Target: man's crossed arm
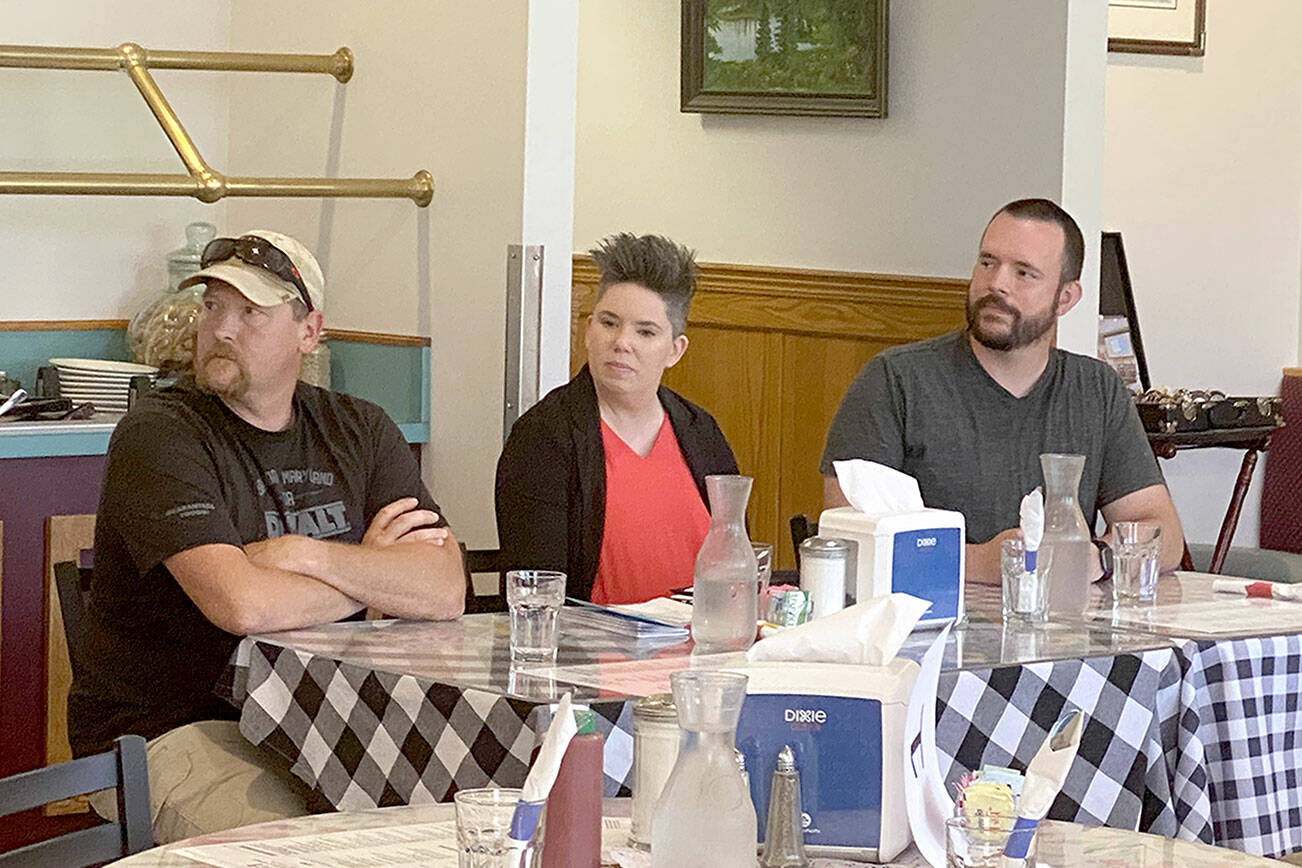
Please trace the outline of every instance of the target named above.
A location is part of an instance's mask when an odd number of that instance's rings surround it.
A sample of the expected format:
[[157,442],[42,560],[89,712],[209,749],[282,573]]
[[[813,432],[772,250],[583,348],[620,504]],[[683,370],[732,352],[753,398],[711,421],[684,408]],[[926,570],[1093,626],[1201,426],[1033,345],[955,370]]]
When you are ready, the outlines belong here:
[[238,635],[298,628],[333,621],[370,606],[399,617],[430,620],[452,619],[463,612],[465,584],[459,547],[449,528],[430,527],[439,518],[434,512],[417,508],[416,498],[403,498],[383,507],[372,520],[360,545],[289,535],[241,546],[208,543],[170,556],[164,563],[190,598],[214,625]]

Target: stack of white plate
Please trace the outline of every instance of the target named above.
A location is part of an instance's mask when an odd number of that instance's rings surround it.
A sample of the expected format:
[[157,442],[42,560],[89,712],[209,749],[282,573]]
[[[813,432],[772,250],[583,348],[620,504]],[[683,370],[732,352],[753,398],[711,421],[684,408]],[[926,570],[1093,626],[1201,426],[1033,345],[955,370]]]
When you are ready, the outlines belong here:
[[151,366],[119,361],[77,358],[53,358],[49,361],[57,368],[59,374],[60,396],[71,400],[75,403],[92,402],[97,410],[115,412],[125,412],[127,408],[130,379],[135,376],[146,375],[155,378],[159,370]]

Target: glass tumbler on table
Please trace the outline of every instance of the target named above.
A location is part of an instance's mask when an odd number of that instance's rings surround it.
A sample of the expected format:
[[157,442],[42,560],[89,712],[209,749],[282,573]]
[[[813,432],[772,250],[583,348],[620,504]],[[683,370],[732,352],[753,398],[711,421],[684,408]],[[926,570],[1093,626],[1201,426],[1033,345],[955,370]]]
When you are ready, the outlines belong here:
[[522,790],[507,788],[477,788],[458,791],[454,796],[458,861],[459,868],[535,868],[540,849],[533,840],[522,849],[509,841],[509,832],[514,811]]
[[1114,524],[1112,531],[1113,571],[1113,587],[1114,599],[1118,602],[1152,602],[1155,598],[1156,586],[1160,569],[1160,558],[1162,546],[1160,525],[1148,522],[1122,521]]
[[[946,863],[949,868],[1032,868],[1036,865],[1034,836],[1036,828],[1014,829],[1014,819],[1010,817],[957,817],[946,820]],[[1027,853],[1023,858],[1013,858],[1003,854],[1011,839],[1016,839],[1014,851]]]
[[1003,591],[1002,596],[1002,612],[1005,620],[1017,620],[1038,623],[1046,620],[1048,605],[1045,577],[1038,571],[1027,571],[1025,564],[1025,551],[1024,540],[1020,538],[1010,538],[1000,542],[1000,560]]
[[506,595],[510,620],[510,655],[512,663],[546,663],[556,661],[559,612],[565,597],[566,575],[562,572],[538,570],[510,570],[506,578]]

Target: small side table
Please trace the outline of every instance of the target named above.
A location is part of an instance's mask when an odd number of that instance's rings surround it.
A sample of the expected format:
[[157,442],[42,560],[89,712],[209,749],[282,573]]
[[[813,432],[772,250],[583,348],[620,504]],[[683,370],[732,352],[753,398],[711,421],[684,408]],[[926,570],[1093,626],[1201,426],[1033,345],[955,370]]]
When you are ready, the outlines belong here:
[[[1268,450],[1272,436],[1281,425],[1270,425],[1255,427],[1213,429],[1201,431],[1147,434],[1152,451],[1158,458],[1172,458],[1179,450],[1205,448],[1224,448],[1244,450],[1244,456],[1216,542],[1208,571],[1216,575],[1221,572],[1235,532],[1242,508],[1260,452]],[[1192,570],[1193,564],[1186,544],[1181,564],[1181,569]]]

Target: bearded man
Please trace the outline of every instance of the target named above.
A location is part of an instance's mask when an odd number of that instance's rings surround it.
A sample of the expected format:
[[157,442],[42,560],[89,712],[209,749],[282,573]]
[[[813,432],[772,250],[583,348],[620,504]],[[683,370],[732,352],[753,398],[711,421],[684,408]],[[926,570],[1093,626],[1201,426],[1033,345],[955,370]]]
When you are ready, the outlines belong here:
[[890,466],[917,478],[926,506],[960,511],[967,521],[966,579],[979,582],[999,582],[999,542],[1017,533],[1020,498],[1042,483],[1040,453],[1078,453],[1086,456],[1078,503],[1092,529],[1099,511],[1108,524],[1123,520],[1156,522],[1162,526],[1162,569],[1173,569],[1180,560],[1184,542],[1179,519],[1126,387],[1106,363],[1056,348],[1057,321],[1080,301],[1084,243],[1076,221],[1058,205],[1046,199],[1023,199],[1006,204],[990,220],[982,236],[969,287],[966,328],[937,338],[888,349],[868,361],[848,390],[830,427],[821,464],[825,508],[847,504],[833,471],[833,460],[863,458]]
[[[243,740],[237,728],[235,710],[212,692],[241,636],[303,627],[358,616],[368,605],[395,616],[418,619],[455,619],[463,610],[465,584],[458,545],[421,480],[417,463],[397,427],[377,405],[297,381],[300,359],[315,348],[323,329],[324,277],[313,255],[297,241],[280,233],[257,230],[235,238],[217,238],[204,251],[201,270],[180,285],[205,285],[194,356],[194,375],[144,396],[114,429],[96,525],[93,575],[85,612],[83,653],[76,655],[69,707],[70,738],[75,755],[101,753],[121,734],[138,733],[147,739],[155,840],[161,842],[306,812],[307,789],[276,756]],[[91,799],[101,814],[112,814],[112,792]]]

